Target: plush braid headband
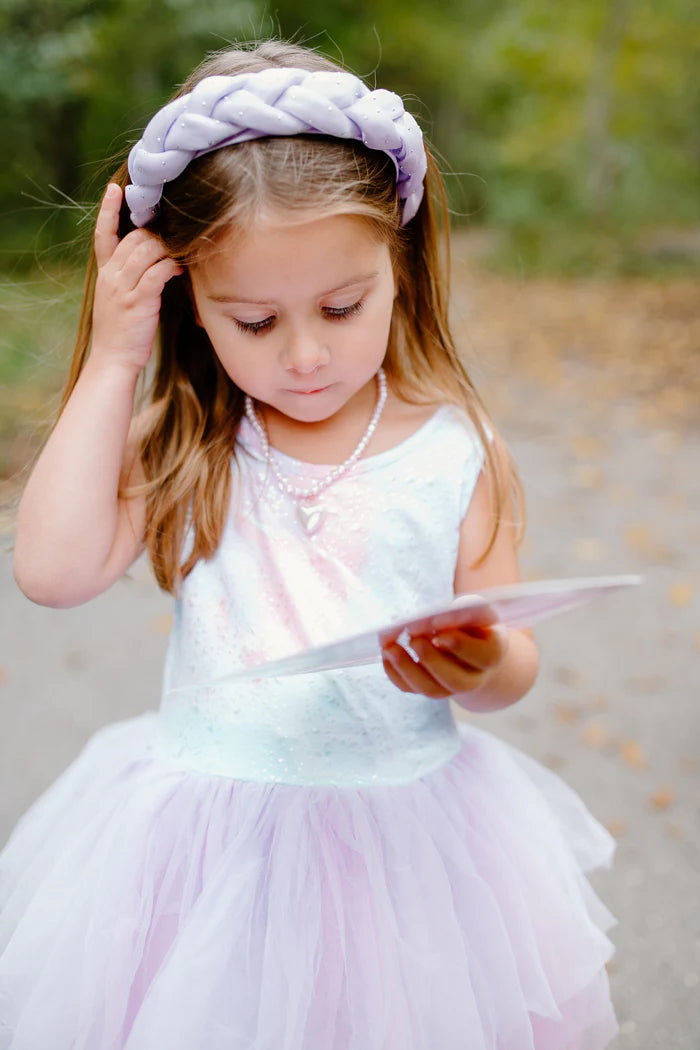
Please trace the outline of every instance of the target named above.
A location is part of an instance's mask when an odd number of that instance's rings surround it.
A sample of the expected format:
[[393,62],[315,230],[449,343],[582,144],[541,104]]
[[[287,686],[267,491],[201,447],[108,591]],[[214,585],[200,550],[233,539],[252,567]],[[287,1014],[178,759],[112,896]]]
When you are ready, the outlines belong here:
[[395,161],[403,226],[416,214],[423,195],[423,182],[427,165],[421,132],[414,118],[405,111],[400,96],[383,89],[371,90],[358,78],[348,72],[310,72],[293,68],[270,68],[256,73],[208,77],[199,82],[191,93],[176,98],[154,116],[130,154],[128,164],[131,183],[125,191],[134,226],[144,226],[155,216],[163,185],[179,176],[192,159],[225,146],[261,137],[314,133],[363,142],[367,147],[387,153]]

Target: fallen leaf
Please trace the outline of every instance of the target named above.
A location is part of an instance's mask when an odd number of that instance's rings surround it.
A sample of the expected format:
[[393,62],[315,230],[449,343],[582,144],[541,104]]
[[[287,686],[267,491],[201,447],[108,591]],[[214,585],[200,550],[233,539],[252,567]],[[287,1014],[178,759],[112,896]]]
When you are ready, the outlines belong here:
[[603,445],[600,439],[594,435],[583,434],[585,435],[574,435],[570,440],[570,446],[573,453],[577,458],[584,459],[594,458],[601,455],[604,450]]
[[583,463],[576,466],[573,472],[573,482],[579,488],[587,489],[598,488],[602,485],[604,477],[603,473],[601,469],[589,463]]
[[642,747],[634,740],[627,739],[619,741],[618,748],[620,754],[625,763],[632,767],[640,769],[648,767],[648,756]]
[[544,755],[541,759],[543,765],[552,770],[557,770],[562,768],[565,763],[564,758],[557,754],[549,753]]
[[607,548],[603,542],[596,538],[579,538],[574,541],[573,548],[574,557],[578,560],[587,563],[598,563],[602,561],[606,555]]
[[577,668],[566,665],[558,665],[555,669],[554,674],[557,681],[561,684],[574,687],[585,684],[586,679],[584,674]]
[[[594,405],[586,406],[589,410],[597,410],[598,417],[605,416],[609,416],[610,408],[605,402],[612,403],[616,397],[615,392],[611,389],[604,376],[599,377],[601,378],[592,381],[591,393],[595,403]],[[576,390],[576,394],[580,396],[580,388]]]
[[627,547],[636,554],[645,558],[656,562],[667,563],[673,559],[672,551],[667,546],[656,539],[647,526],[639,524],[629,526],[625,531],[624,537]]
[[612,836],[617,839],[625,835],[628,830],[628,822],[623,819],[614,819],[607,822],[605,826]]
[[612,502],[618,505],[623,505],[632,502],[635,497],[635,493],[634,489],[631,485],[624,484],[611,487],[607,493]]
[[688,506],[688,500],[685,492],[675,491],[666,493],[660,501],[660,505],[669,513],[682,513],[686,511]]
[[170,613],[160,613],[153,616],[151,620],[151,628],[157,635],[166,636],[170,634],[173,624],[173,615]]
[[653,693],[663,691],[666,686],[666,680],[659,675],[640,675],[634,676],[629,679],[629,686],[640,692],[649,693]]
[[65,668],[71,671],[78,671],[85,667],[87,660],[86,654],[79,650],[70,650],[64,654],[63,660],[63,664]]
[[653,808],[658,811],[663,811],[669,808],[676,800],[676,793],[673,787],[665,785],[657,789],[649,798],[649,800]]
[[602,723],[596,722],[590,722],[582,731],[581,736],[583,740],[588,746],[598,748],[603,747],[610,742],[610,734],[607,728]]
[[692,395],[691,391],[684,387],[674,386],[670,386],[662,390],[658,396],[659,407],[664,411],[673,416],[680,415],[684,415],[688,409]]
[[657,432],[654,436],[654,444],[657,452],[661,454],[673,454],[679,451],[683,443],[683,437],[680,431],[672,430],[664,430]]
[[679,608],[687,607],[692,602],[694,595],[694,589],[692,585],[684,582],[678,582],[670,587],[668,593],[668,599],[673,605]]
[[651,536],[647,526],[639,524],[635,524],[627,527],[624,535],[627,546],[631,549],[643,553],[648,550],[651,544]]
[[652,428],[656,429],[663,421],[663,414],[657,404],[652,401],[641,404],[638,411],[638,424],[645,428]]
[[553,711],[555,721],[560,724],[572,724],[580,718],[581,714],[580,708],[574,705],[560,703],[555,705]]
[[551,389],[559,391],[562,385],[563,379],[561,368],[558,361],[550,359],[546,359],[541,356],[531,357],[526,363],[527,371],[541,383]]

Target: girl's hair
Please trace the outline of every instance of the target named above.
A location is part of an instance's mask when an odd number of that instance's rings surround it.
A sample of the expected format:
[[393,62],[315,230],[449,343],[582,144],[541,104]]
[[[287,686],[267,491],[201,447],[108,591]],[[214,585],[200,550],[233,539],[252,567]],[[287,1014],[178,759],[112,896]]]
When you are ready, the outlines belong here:
[[[451,402],[465,408],[484,444],[494,509],[494,526],[484,557],[493,545],[510,491],[517,508],[523,508],[520,484],[509,453],[495,431],[457,353],[448,325],[449,230],[443,185],[429,152],[426,191],[416,217],[402,229],[394,163],[387,155],[354,142],[313,135],[280,138],[262,138],[222,148],[194,160],[177,179],[165,186],[158,214],[148,228],[161,237],[170,255],[186,267],[202,257],[219,236],[233,227],[243,232],[266,215],[300,219],[341,214],[363,215],[376,236],[389,247],[398,283],[385,364],[390,384],[400,397],[415,403]],[[245,394],[226,376],[203,329],[196,323],[186,273],[167,282],[162,298],[159,346],[155,355],[153,376],[131,431],[146,483],[120,492],[121,497],[146,494],[146,543],[160,587],[173,593],[200,558],[212,556],[220,542],[230,499],[232,457]],[[174,97],[191,91],[203,77],[253,72],[272,67],[295,67],[310,71],[339,69],[322,55],[295,45],[270,40],[251,48],[229,48],[210,57],[197,68]],[[62,405],[66,403],[86,359],[89,345],[96,265],[93,253],[90,261],[77,342]],[[125,204],[120,217],[120,236],[133,229]],[[123,187],[129,182],[125,163],[112,178]],[[445,240],[445,266],[439,256],[439,233]]]

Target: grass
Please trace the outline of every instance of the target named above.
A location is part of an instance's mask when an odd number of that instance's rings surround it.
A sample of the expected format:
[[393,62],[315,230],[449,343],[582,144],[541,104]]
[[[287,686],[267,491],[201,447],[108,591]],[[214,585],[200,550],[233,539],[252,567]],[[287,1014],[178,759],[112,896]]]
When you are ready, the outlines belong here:
[[80,308],[81,280],[73,269],[59,268],[32,272],[19,278],[8,275],[0,276],[0,478],[6,485],[22,473],[54,415],[70,358]]

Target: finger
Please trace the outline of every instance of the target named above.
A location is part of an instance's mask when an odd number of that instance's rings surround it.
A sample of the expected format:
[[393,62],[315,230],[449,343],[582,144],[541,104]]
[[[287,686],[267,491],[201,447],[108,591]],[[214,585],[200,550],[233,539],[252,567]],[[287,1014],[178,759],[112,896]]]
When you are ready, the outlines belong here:
[[97,217],[94,238],[95,251],[98,267],[104,266],[110,259],[119,244],[118,229],[122,195],[121,187],[114,183],[110,183],[105,192]]
[[171,258],[167,257],[159,260],[147,269],[140,281],[138,287],[149,294],[156,294],[160,292],[168,281],[177,276],[181,275],[184,271],[183,267],[174,262]]
[[457,660],[451,655],[436,648],[428,638],[415,638],[412,644],[420,659],[420,665],[435,682],[450,695],[471,690],[483,683],[484,671],[468,663]]
[[451,691],[447,689],[433,677],[423,665],[415,662],[400,646],[392,645],[383,651],[389,660],[392,668],[403,684],[398,686],[404,691],[418,693],[433,698],[446,698],[451,695]]
[[137,288],[146,274],[161,261],[172,262],[168,255],[162,241],[151,234],[146,234],[141,238],[141,230],[129,235],[121,243],[118,250],[114,252],[113,260],[118,278],[120,287],[129,292]]
[[410,692],[411,690],[396,668],[387,654],[383,652],[382,658],[384,669],[391,682],[403,692]]
[[498,624],[491,627],[443,632],[433,637],[431,642],[434,647],[449,654],[459,661],[482,671],[490,669],[502,660],[507,646],[507,631]]

